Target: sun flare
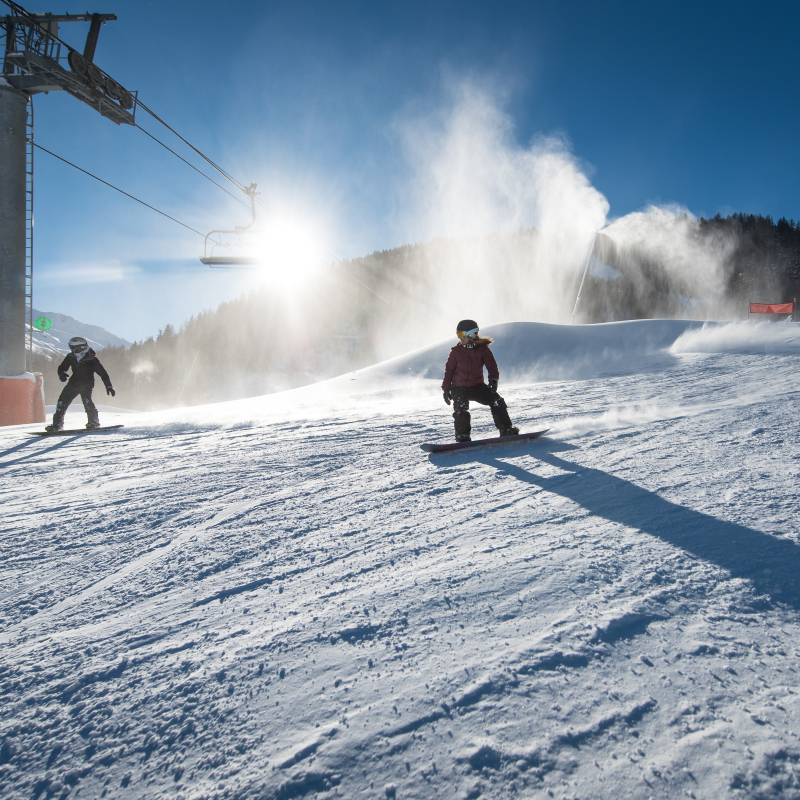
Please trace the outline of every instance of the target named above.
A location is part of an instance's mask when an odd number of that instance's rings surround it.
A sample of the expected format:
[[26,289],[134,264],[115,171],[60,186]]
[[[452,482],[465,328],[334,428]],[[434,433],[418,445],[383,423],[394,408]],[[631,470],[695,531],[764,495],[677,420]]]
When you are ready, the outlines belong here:
[[259,231],[257,250],[261,264],[259,268],[265,280],[273,281],[286,286],[294,286],[302,283],[326,263],[325,254],[319,243],[316,230],[310,225],[286,218],[271,220]]

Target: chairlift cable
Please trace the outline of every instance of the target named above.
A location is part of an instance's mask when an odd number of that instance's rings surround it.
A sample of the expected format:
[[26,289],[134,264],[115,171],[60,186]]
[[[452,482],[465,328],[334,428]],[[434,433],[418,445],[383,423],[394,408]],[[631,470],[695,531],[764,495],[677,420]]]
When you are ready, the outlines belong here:
[[[163,125],[208,163],[241,190],[246,193],[246,187],[221,168],[211,159],[182,136],[173,128],[150,109],[141,101],[137,99],[137,104],[155,119]],[[136,123],[137,127],[164,147],[216,185],[219,185],[166,145]],[[322,252],[338,263],[342,260],[322,246],[317,245]],[[255,203],[269,214],[275,216],[275,212],[256,198]],[[242,200],[242,205],[246,205]]]
[[199,235],[204,237],[204,234],[188,225],[130,194],[69,161],[35,142],[30,142],[33,146],[47,153],[66,164],[93,178],[107,186],[136,201],[137,202]]
[[[12,12],[22,18],[27,19],[29,25],[40,26],[41,20],[36,18],[35,11],[33,15],[21,6],[11,0],[0,0],[5,5],[9,7]],[[48,31],[47,36],[63,45],[68,50],[76,50],[66,42],[55,34]]]
[[[69,161],[37,143],[31,142],[33,146],[47,153],[55,158],[100,182],[159,214],[193,232],[201,236],[205,236],[201,232],[134,196],[127,192]],[[346,275],[380,299],[385,303],[390,304],[387,300],[380,295],[357,278],[349,273],[338,264],[337,265]],[[231,248],[219,242],[218,244],[226,249]]]
[[[142,108],[156,120],[169,130],[215,169],[244,193],[249,194],[246,187],[230,175],[181,135],[165,121],[156,114],[137,98],[137,105]],[[342,260],[322,246],[317,244],[320,251],[332,258],[342,272],[385,303],[391,305],[386,299],[341,267]],[[263,203],[254,198],[254,202],[269,214],[275,216],[275,212]],[[174,154],[185,161],[176,153]],[[168,146],[162,145],[169,150]]]
[[248,205],[238,197],[229,191],[223,186],[215,181],[168,146],[144,128],[135,122],[135,127],[140,130],[146,135],[152,139],[204,177],[238,202],[246,206]]
[[[137,105],[141,107],[155,119],[163,125],[208,163],[236,186],[245,194],[247,188],[230,175],[181,135],[137,98]],[[166,145],[136,123],[137,127],[164,147],[216,185],[222,187],[195,167]],[[322,252],[338,263],[342,260],[322,246],[317,245]],[[256,198],[255,203],[270,215],[275,216],[275,212]],[[243,205],[248,205],[240,200]]]
[[[144,110],[173,133],[238,188],[243,192],[246,188],[237,181],[198,149],[196,148],[149,108],[140,100],[136,96],[135,100],[134,113],[136,107],[140,107]],[[39,26],[39,21],[35,16],[28,12],[21,6],[11,0],[0,0],[5,5],[9,7],[13,13],[28,20],[28,23],[35,26]],[[48,32],[47,36],[63,45],[70,51],[75,49],[55,34]]]
[[[136,97],[135,101],[134,112],[136,107],[140,107],[173,133],[213,167],[243,192],[246,188],[189,142]],[[12,0],[0,0],[5,5],[9,7],[13,13],[27,19],[30,25],[39,26],[39,21],[32,15]],[[70,51],[75,49],[55,34],[48,32],[47,36],[65,46]]]
[[[135,106],[140,107],[170,131],[242,192],[247,194],[247,188],[228,173],[180,134],[171,126],[154,112],[137,97]],[[135,126],[152,138],[170,152],[183,161],[220,188],[226,190],[169,147],[136,123]],[[322,246],[317,245],[322,252],[330,257],[337,263],[342,260]],[[275,216],[275,212],[256,198],[255,203],[269,214]],[[368,290],[386,302],[380,295],[370,289]],[[230,192],[225,192],[234,197]],[[240,200],[243,205],[248,205]]]
[[[204,236],[201,232],[104,180],[36,143],[31,141],[32,146],[40,149],[66,164],[97,180],[107,186],[199,235]],[[247,187],[239,182],[193,145],[147,106],[136,96],[134,109],[139,106],[170,131],[241,191],[247,195]],[[134,123],[136,127],[194,169],[224,191],[245,205],[241,200],[214,181],[193,165],[139,125]],[[317,245],[322,252],[332,258],[336,264],[345,274],[384,302],[390,304],[386,299],[342,268],[340,259],[321,245]],[[38,24],[37,20],[28,12],[12,0],[0,0],[15,13],[28,19],[31,24]],[[72,50],[71,46],[54,34],[48,33],[50,37]],[[257,204],[269,214],[274,215],[273,211],[256,199]],[[226,249],[231,249],[223,244]]]
[[163,125],[221,174],[242,191],[246,193],[246,187],[235,179],[181,135],[147,106],[137,98],[137,105],[143,109],[155,119]]

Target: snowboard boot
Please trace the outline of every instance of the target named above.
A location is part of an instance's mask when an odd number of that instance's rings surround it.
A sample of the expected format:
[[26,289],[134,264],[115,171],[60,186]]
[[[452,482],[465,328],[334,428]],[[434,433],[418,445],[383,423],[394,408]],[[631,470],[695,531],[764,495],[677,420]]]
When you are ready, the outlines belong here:
[[99,428],[101,427],[99,423],[100,422],[87,422],[85,427],[90,430]]
[[498,395],[492,404],[491,411],[494,423],[501,436],[509,436],[519,434],[519,429],[513,426],[504,400]]
[[52,424],[45,427],[45,431],[50,432],[57,432],[61,430],[61,426],[52,425]]
[[467,441],[471,441],[471,416],[469,412],[465,410],[458,410],[453,413],[455,428],[455,438],[457,442]]

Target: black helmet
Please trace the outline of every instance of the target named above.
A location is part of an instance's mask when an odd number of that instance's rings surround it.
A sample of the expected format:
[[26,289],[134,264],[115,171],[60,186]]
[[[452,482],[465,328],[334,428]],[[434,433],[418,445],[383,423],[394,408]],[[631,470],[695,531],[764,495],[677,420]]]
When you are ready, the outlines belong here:
[[479,330],[478,323],[470,319],[460,320],[457,326],[457,335],[459,338],[478,336]]

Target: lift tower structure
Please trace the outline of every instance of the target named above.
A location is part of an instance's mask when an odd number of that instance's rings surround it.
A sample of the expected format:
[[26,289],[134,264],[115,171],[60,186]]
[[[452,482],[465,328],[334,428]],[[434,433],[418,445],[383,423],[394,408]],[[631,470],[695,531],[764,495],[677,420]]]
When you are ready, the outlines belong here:
[[[41,380],[26,371],[26,314],[32,306],[33,167],[32,150],[33,125],[32,98],[34,94],[65,91],[117,124],[135,124],[136,98],[93,62],[101,25],[117,18],[112,14],[32,14],[11,0],[0,0],[10,11],[0,22],[0,52],[3,58],[0,76],[0,425],[44,421]],[[83,53],[58,38],[59,24],[76,21],[89,22],[90,26]]]

